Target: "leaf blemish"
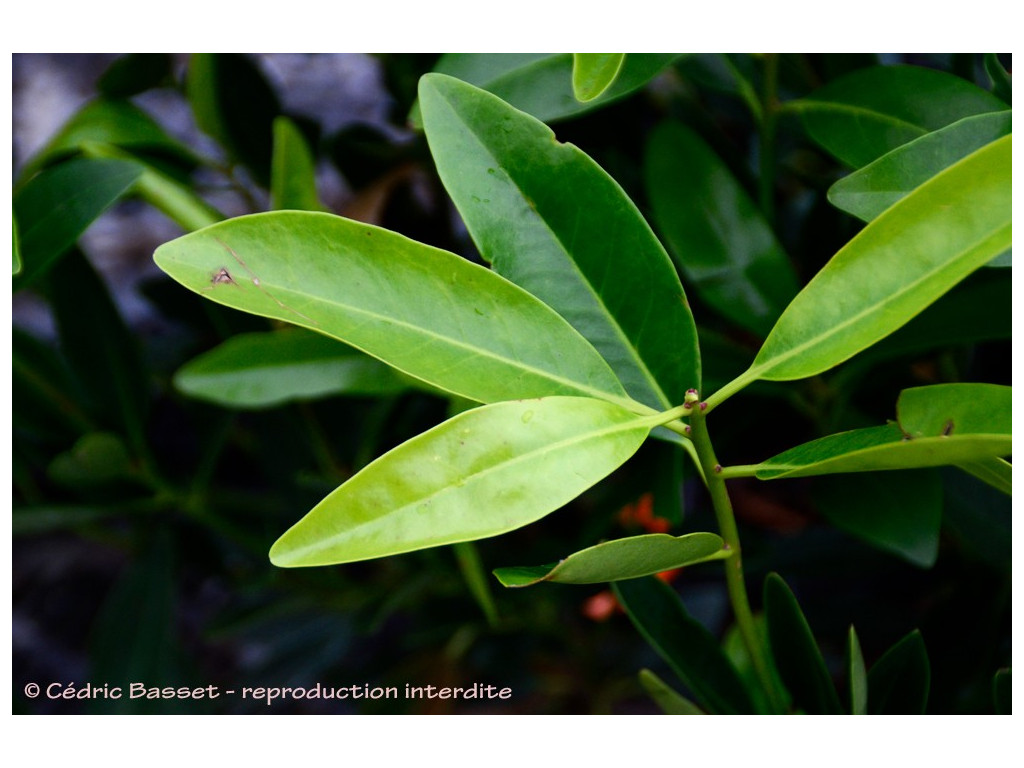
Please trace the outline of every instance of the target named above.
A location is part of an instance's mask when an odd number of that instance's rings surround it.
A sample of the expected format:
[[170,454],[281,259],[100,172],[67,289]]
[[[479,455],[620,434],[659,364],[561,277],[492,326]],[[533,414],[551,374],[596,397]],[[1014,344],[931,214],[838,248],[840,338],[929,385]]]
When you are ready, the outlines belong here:
[[943,437],[947,437],[951,435],[953,431],[954,427],[954,422],[951,418],[946,422],[941,435]]

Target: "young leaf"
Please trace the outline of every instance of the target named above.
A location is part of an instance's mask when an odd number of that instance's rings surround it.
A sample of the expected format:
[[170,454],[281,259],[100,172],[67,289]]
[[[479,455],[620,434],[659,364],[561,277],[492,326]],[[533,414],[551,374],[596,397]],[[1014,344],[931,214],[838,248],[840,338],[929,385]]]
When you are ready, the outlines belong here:
[[650,670],[642,669],[638,674],[638,679],[641,685],[648,694],[662,710],[666,715],[699,715],[707,714],[695,704],[679,694]]
[[545,581],[572,584],[588,584],[618,581],[652,575],[664,571],[728,557],[732,553],[724,548],[721,537],[710,533],[695,533],[673,538],[666,534],[649,534],[608,541],[575,553],[553,565],[498,568],[493,572],[499,582],[505,587],[526,587]]
[[759,336],[763,336],[766,327],[777,319],[798,290],[796,277],[788,258],[756,206],[725,165],[698,135],[681,123],[665,122],[653,132],[647,144],[645,160],[646,183],[655,221],[681,270],[706,302],[718,312]]
[[879,548],[893,553],[923,568],[930,568],[937,558],[942,514],[943,499],[941,478],[934,468],[901,471],[861,473],[856,478],[840,476],[820,478],[813,487],[813,495],[818,511],[836,527]]
[[[627,55],[614,82],[599,96],[587,102],[579,102],[574,95],[572,84],[573,55],[569,53],[543,54],[453,53],[440,57],[434,72],[454,77],[488,91],[515,107],[545,122],[552,122],[586,112],[598,106],[621,98],[643,86],[683,54],[644,53]],[[418,102],[409,114],[409,122],[418,128],[421,122]]]
[[709,712],[720,714],[750,714],[754,712],[754,705],[737,672],[723,652],[717,640],[697,621],[689,615],[678,596],[666,583],[654,578],[614,582],[612,588],[619,601],[640,633],[667,663],[693,693],[700,705]]
[[175,387],[187,395],[228,407],[239,408],[259,408],[272,407],[291,400],[303,400],[339,394],[356,395],[377,395],[402,391],[410,384],[381,362],[328,337],[296,329],[236,335],[219,346],[189,361],[174,376]]
[[1008,109],[1008,105],[996,97],[967,81],[946,72],[913,66],[888,66],[857,70],[826,85],[805,99],[787,104],[785,108],[799,112],[810,137],[841,161],[855,168],[864,166],[899,146],[967,116]]
[[842,710],[839,699],[817,644],[793,593],[778,574],[772,573],[765,580],[764,602],[771,653],[783,682],[793,698],[793,706],[811,714],[841,714]]
[[556,510],[612,472],[634,454],[649,432],[650,422],[612,404],[592,399],[556,397],[494,404],[467,411],[402,444],[364,468],[327,497],[280,538],[270,550],[270,561],[281,567],[312,566],[351,562],[499,535],[535,521]]
[[976,269],[1011,247],[1011,136],[1006,136],[975,152],[929,180],[877,218],[841,249],[789,305],[766,340],[750,369],[710,398],[709,405],[716,404],[755,379],[786,380],[808,377],[831,368],[893,332]]
[[275,119],[273,125],[273,152],[271,174],[271,205],[274,210],[292,209],[296,210],[319,211],[324,210],[317,194],[316,186],[315,161],[312,153],[303,135],[292,121],[283,116]]
[[681,404],[686,388],[699,388],[699,359],[695,327],[672,263],[641,215],[615,181],[575,146],[558,143],[549,127],[481,90],[449,77],[433,74],[421,78],[420,97],[427,136],[440,175],[480,251],[496,271],[544,301],[570,322],[606,359],[631,397],[659,411]]
[[96,160],[77,158],[45,170],[33,178],[14,195],[14,211],[20,225],[19,248],[24,259],[22,272],[14,284],[14,291],[22,289],[49,270],[56,261],[103,212],[129,190],[141,174],[142,168],[138,163],[119,160]]
[[835,183],[828,191],[828,199],[836,207],[867,222],[872,220],[936,174],[993,141],[1011,133],[1012,127],[1012,111],[1003,111],[967,117],[946,127],[929,133],[897,148]]
[[392,232],[323,213],[284,211],[234,218],[158,247],[154,258],[159,267],[188,288],[218,303],[303,326],[343,341],[422,381],[479,402],[558,395],[587,395],[630,406],[617,379],[595,350],[553,311],[531,295],[488,270],[447,252],[419,243]]
[[925,714],[930,682],[930,668],[926,649],[920,631],[914,630],[888,650],[871,668],[868,674],[868,685],[870,693],[868,708],[869,714]]
[[854,715],[867,715],[867,704],[869,690],[866,669],[858,637],[852,624],[849,630],[847,656],[848,679],[850,699],[850,713]]
[[606,91],[614,82],[622,68],[627,55],[623,53],[573,53],[572,85],[575,98],[581,102],[587,102],[596,98]]

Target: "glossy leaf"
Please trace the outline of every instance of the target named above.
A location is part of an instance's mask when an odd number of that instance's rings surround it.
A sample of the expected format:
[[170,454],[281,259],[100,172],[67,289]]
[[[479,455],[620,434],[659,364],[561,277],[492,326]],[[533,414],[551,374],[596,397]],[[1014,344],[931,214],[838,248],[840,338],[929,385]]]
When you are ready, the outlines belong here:
[[612,85],[622,69],[627,55],[623,53],[573,53],[572,83],[574,95],[578,101],[583,102],[591,101],[601,95]]
[[868,704],[868,714],[925,714],[930,684],[930,667],[927,653],[920,631],[914,630],[888,650],[871,668],[868,674],[868,685],[870,693]]
[[[628,55],[614,82],[599,96],[587,102],[580,102],[575,97],[572,85],[573,55],[569,53],[543,54],[454,53],[442,55],[433,70],[487,90],[513,106],[545,122],[552,122],[586,112],[598,106],[621,98],[643,86],[682,54],[641,53]],[[417,102],[409,116],[410,123],[419,127],[421,119]]]
[[642,687],[661,709],[665,715],[700,715],[707,714],[695,704],[678,693],[651,671],[643,668],[638,674],[638,679]]
[[44,274],[54,263],[104,211],[129,190],[143,171],[138,163],[116,160],[92,160],[79,158],[40,172],[14,195],[14,210],[19,223],[19,246],[24,260],[22,273],[14,284],[14,290],[22,289]]
[[571,584],[588,584],[618,581],[652,575],[664,571],[728,557],[732,553],[724,548],[721,537],[710,533],[694,533],[676,537],[665,534],[649,534],[608,541],[572,554],[553,565],[538,566],[508,567],[496,569],[494,574],[505,587],[526,587],[546,581]]
[[996,714],[1007,715],[1012,714],[1012,696],[1011,669],[1000,669],[995,675],[993,679],[993,690],[994,710]]
[[841,161],[855,168],[864,166],[899,146],[968,116],[1008,109],[1008,105],[993,95],[954,75],[936,70],[911,66],[891,66],[857,70],[826,85],[805,99],[787,104],[787,109],[799,112],[810,137]]
[[271,175],[271,207],[276,210],[292,209],[296,210],[319,211],[324,210],[317,193],[316,186],[315,159],[303,135],[292,121],[285,117],[277,117],[273,124],[274,142]]
[[297,329],[237,335],[213,349],[191,360],[174,375],[175,387],[187,395],[228,407],[241,408],[266,408],[293,400],[303,400],[342,394],[353,395],[381,395],[402,391],[409,386],[408,382],[383,363],[328,337]]
[[944,128],[928,133],[889,152],[871,163],[836,182],[828,191],[828,199],[836,207],[865,221],[870,221],[938,173],[993,141],[1011,133],[1012,127],[1012,111],[1003,111],[967,117]]
[[836,527],[872,545],[901,557],[921,567],[930,568],[937,558],[943,505],[941,476],[933,468],[902,471],[861,473],[854,477],[841,476],[820,478],[813,487],[813,495],[819,512]]
[[771,654],[782,680],[793,699],[793,706],[810,714],[840,714],[842,710],[838,696],[814,637],[793,593],[778,574],[772,573],[765,579],[764,602]]
[[867,704],[869,690],[866,669],[857,633],[851,624],[848,636],[847,659],[847,667],[850,701],[850,713],[854,715],[867,715]]
[[288,211],[240,217],[183,237],[159,247],[154,257],[158,266],[188,288],[218,303],[303,326],[346,342],[408,374],[447,391],[481,402],[564,394],[594,396],[629,405],[619,383],[596,351],[559,316],[531,295],[492,272],[448,252],[426,246],[389,231],[326,214]]
[[969,462],[964,462],[956,465],[961,469],[1009,496],[1012,496],[1012,467],[1010,462],[1000,458],[988,458]]
[[699,388],[699,357],[694,324],[678,279],[668,257],[645,221],[617,183],[575,146],[558,143],[547,126],[481,90],[446,76],[428,75],[421,79],[420,96],[427,136],[438,170],[484,259],[493,262],[494,270],[527,290],[564,316],[606,359],[631,397],[659,411],[681,404],[686,388]]
[[827,436],[791,449],[758,465],[755,476],[765,479],[887,469],[900,469],[968,463],[1010,454],[1012,448],[1011,387],[986,384],[945,384],[903,390],[897,404],[897,423],[859,429]]
[[791,303],[773,329],[750,369],[711,398],[719,401],[754,379],[787,380],[811,376],[833,367],[896,330],[972,272],[1008,248],[1011,243],[1011,139],[1010,135],[990,144],[932,178],[874,220],[831,259]]
[[681,123],[665,122],[653,132],[647,144],[645,166],[647,188],[656,224],[684,275],[708,304],[718,312],[759,336],[775,321],[798,291],[797,279],[788,258],[758,208],[721,160],[696,133]]
[[634,454],[648,434],[650,422],[612,404],[592,399],[558,397],[499,403],[467,411],[406,442],[367,466],[326,498],[282,536],[270,550],[271,562],[281,567],[312,566],[351,562],[499,535],[531,523],[558,509],[617,468]]
[[737,672],[723,652],[717,640],[697,621],[691,617],[671,587],[654,577],[612,583],[612,589],[636,628],[681,679],[706,711],[718,714],[749,714],[754,712],[754,705]]

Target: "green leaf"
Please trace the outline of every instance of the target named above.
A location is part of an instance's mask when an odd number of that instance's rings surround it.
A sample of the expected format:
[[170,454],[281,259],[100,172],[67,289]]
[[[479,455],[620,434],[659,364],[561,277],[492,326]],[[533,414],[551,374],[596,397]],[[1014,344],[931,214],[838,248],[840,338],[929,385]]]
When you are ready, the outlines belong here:
[[526,587],[545,581],[572,584],[588,584],[618,581],[652,575],[664,571],[728,557],[732,552],[724,548],[721,537],[710,533],[693,533],[678,537],[662,534],[649,534],[608,541],[575,553],[553,565],[498,568],[493,572],[500,583],[507,587]]
[[923,568],[931,568],[937,558],[943,505],[941,476],[933,468],[901,471],[863,473],[855,477],[827,477],[819,479],[812,488],[817,510],[836,527],[872,545],[901,557]]
[[1012,698],[1011,669],[1007,668],[999,670],[994,676],[992,685],[993,691],[994,710],[996,714],[1003,714],[1008,715],[1012,714]]
[[871,668],[868,674],[868,684],[870,693],[868,714],[925,714],[930,684],[930,667],[926,649],[920,631],[914,630],[888,650]]
[[651,671],[643,668],[638,674],[638,679],[641,685],[648,694],[662,710],[664,714],[673,715],[699,715],[707,714],[695,704],[678,693]]
[[273,147],[273,121],[282,112],[276,96],[257,66],[247,55],[231,53],[195,53],[190,60],[186,83],[186,90],[198,127],[222,146],[233,160],[243,163],[252,171],[258,183],[264,186],[269,185]]
[[102,213],[130,189],[143,170],[137,163],[118,160],[95,160],[78,158],[43,171],[18,190],[14,197],[14,211],[19,223],[19,247],[24,260],[22,273],[13,285],[16,291],[26,287],[50,269],[57,260]]
[[96,427],[84,412],[64,362],[50,346],[14,326],[11,333],[12,360],[11,399],[18,406],[12,409],[11,417],[15,434],[24,433],[65,445],[74,438]]
[[128,98],[172,80],[172,57],[166,53],[132,53],[121,56],[114,61],[101,76],[97,82],[97,89],[105,96],[111,98]]
[[449,77],[430,74],[421,79],[420,96],[427,136],[440,175],[484,259],[492,262],[496,271],[542,300],[570,322],[606,359],[631,397],[659,411],[681,404],[686,388],[699,388],[699,357],[695,328],[681,286],[669,258],[638,211],[615,181],[575,146],[558,143],[549,127],[485,92]]
[[1009,72],[1005,68],[999,60],[998,56],[993,53],[985,54],[984,61],[984,68],[991,82],[992,93],[1006,103],[1007,105],[1012,104],[1012,79]]
[[18,232],[17,218],[16,214],[12,209],[12,275],[17,275],[22,271],[23,265],[20,253],[19,237]]
[[48,474],[55,482],[72,489],[106,485],[134,477],[135,473],[129,454],[123,442],[116,435],[108,433],[90,433],[80,438],[71,450],[55,457],[48,468]]
[[913,66],[891,66],[857,70],[826,85],[807,98],[787,104],[785,109],[797,111],[802,117],[804,125],[812,139],[841,161],[855,168],[864,166],[899,146],[965,117],[1010,108],[998,98],[967,81],[946,72]]
[[890,469],[902,469],[968,463],[992,457],[1010,455],[1012,448],[1010,413],[1011,387],[987,384],[945,384],[903,390],[897,404],[897,423],[859,429],[832,435],[798,446],[757,465],[756,476],[762,479]]
[[459,568],[467,587],[481,609],[490,627],[497,627],[499,620],[499,615],[493,596],[490,583],[480,557],[478,549],[473,542],[458,542],[452,545],[458,564]]
[[619,601],[640,633],[681,679],[706,711],[719,714],[749,714],[754,712],[754,705],[738,674],[711,633],[689,615],[678,596],[667,584],[655,578],[645,578],[612,583],[612,588]]
[[847,664],[850,692],[850,713],[854,715],[866,715],[867,711],[868,694],[869,690],[866,669],[858,637],[852,624],[849,629],[847,655]]
[[[642,53],[627,55],[614,82],[599,96],[585,103],[576,99],[572,85],[573,54],[568,53],[542,54],[454,53],[442,55],[435,67],[434,72],[451,76],[489,91],[513,106],[545,122],[551,122],[577,115],[625,96],[641,87],[683,54]],[[421,125],[418,102],[409,115],[409,122],[416,127]]]
[[942,471],[944,483],[945,504],[943,512],[943,532],[952,539],[965,557],[984,563],[984,567],[1009,574],[1012,566],[1012,525],[1013,515],[1012,498],[958,469],[950,468]]
[[1011,136],[1006,136],[975,152],[929,180],[871,222],[828,263],[790,304],[771,332],[750,369],[713,396],[709,405],[722,400],[755,379],[782,380],[806,378],[835,366],[899,328],[977,268],[1011,246]]
[[793,593],[778,574],[772,573],[765,580],[764,602],[771,653],[783,682],[793,699],[793,706],[810,714],[841,714],[842,710],[838,696],[814,637]]
[[288,211],[246,216],[221,223],[163,245],[153,255],[158,266],[189,289],[218,303],[303,326],[343,341],[422,381],[480,403],[560,394],[592,396],[630,405],[613,373],[595,350],[552,310],[521,289],[488,270],[448,252],[426,246],[389,231],[326,214]]
[[276,210],[293,209],[297,210],[318,211],[324,210],[317,193],[316,186],[315,159],[303,135],[292,121],[285,117],[279,117],[274,120],[273,127],[274,142],[271,175],[271,207]]
[[1012,111],[1005,110],[964,118],[944,128],[928,133],[893,150],[835,183],[828,191],[828,199],[834,206],[866,222],[870,221],[938,173],[993,141],[1012,133]]
[[623,53],[573,53],[572,85],[575,98],[581,102],[587,102],[596,98],[606,91],[615,81],[623,67],[627,55]]
[[634,454],[648,434],[652,423],[612,404],[592,399],[555,397],[529,401],[504,402],[467,411],[410,440],[370,464],[327,497],[280,538],[269,551],[272,563],[284,567],[325,565],[370,559],[441,545],[495,536],[529,524],[556,510],[612,472]]
[[408,382],[382,363],[331,338],[297,329],[262,333],[240,334],[188,362],[174,376],[175,387],[187,395],[228,407],[249,409],[272,407],[288,401],[313,399],[333,395],[378,395],[395,393],[409,388]]
[[1004,459],[991,457],[969,462],[964,462],[956,465],[961,469],[1006,494],[1012,496],[1012,464]]
[[684,275],[694,286],[703,300],[718,312],[759,336],[763,336],[766,327],[777,319],[798,290],[797,279],[788,258],[758,208],[721,160],[696,133],[680,122],[664,122],[652,134],[646,147],[645,168],[647,188],[656,224]]

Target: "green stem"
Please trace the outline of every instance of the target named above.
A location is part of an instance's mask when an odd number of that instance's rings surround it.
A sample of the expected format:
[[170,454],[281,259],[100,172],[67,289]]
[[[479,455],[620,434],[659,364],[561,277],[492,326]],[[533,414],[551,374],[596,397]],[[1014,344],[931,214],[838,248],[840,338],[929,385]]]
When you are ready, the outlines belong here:
[[720,532],[727,545],[734,553],[724,561],[728,592],[737,624],[752,661],[758,677],[776,709],[781,707],[780,699],[768,667],[763,648],[757,633],[744,581],[740,540],[730,499],[722,473],[722,469],[715,455],[706,424],[706,413],[695,406],[690,419],[692,441],[703,466],[708,487]]
[[759,465],[734,465],[721,468],[722,469],[718,476],[723,480],[741,477],[750,477],[755,476],[757,469]]

